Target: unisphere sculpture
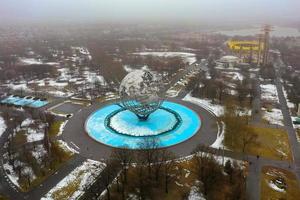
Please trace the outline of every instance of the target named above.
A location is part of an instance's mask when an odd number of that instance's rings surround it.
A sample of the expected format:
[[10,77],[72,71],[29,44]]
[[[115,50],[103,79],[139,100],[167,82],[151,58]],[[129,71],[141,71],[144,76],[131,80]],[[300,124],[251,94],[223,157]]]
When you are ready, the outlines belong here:
[[159,92],[162,85],[161,78],[154,73],[147,70],[135,70],[126,75],[122,81],[120,85],[119,91],[121,99],[121,106],[127,109],[136,114],[137,117],[141,120],[147,120],[150,114],[154,112],[162,105],[163,99],[159,97]]

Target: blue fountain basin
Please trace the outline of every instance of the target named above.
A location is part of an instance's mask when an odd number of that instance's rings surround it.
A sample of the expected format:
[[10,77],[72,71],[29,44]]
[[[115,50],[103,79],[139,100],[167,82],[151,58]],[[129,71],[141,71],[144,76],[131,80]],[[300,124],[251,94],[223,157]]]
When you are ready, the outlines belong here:
[[169,147],[178,144],[187,140],[197,133],[201,126],[201,121],[198,115],[194,111],[187,107],[170,101],[166,101],[162,104],[161,108],[152,113],[146,121],[140,121],[132,112],[123,109],[118,105],[115,104],[106,106],[92,113],[88,118],[85,125],[85,129],[89,136],[98,142],[112,147],[123,148],[138,149],[143,148],[140,144],[144,144],[146,139],[153,138],[157,143],[158,147]]

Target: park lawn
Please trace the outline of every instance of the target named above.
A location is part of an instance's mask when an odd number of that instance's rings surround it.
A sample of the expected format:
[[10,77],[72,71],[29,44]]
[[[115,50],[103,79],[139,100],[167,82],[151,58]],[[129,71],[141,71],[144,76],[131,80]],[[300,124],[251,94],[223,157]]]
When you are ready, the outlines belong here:
[[[257,139],[255,143],[249,143],[244,153],[256,156],[257,155],[268,158],[278,160],[286,160],[290,161],[292,158],[290,147],[287,134],[285,130],[281,129],[260,127],[254,126],[250,126],[251,131],[247,134],[257,134]],[[243,150],[241,142],[241,138],[230,138],[230,136],[226,137],[226,132],[225,135],[225,146],[233,151],[242,152]]]
[[55,200],[68,199],[77,191],[80,185],[81,180],[82,182],[82,178],[81,176],[84,172],[85,171],[81,171],[78,175],[78,177],[80,177],[69,183],[64,187],[61,188],[53,193],[51,197]]
[[61,148],[59,146],[56,142],[53,142],[51,147],[52,155],[53,155],[57,156],[50,162],[51,168],[48,166],[42,166],[38,165],[36,160],[33,158],[31,154],[27,155],[32,157],[31,158],[33,167],[33,170],[36,176],[36,177],[31,183],[28,187],[28,185],[26,181],[22,182],[19,182],[22,191],[27,192],[38,186],[50,176],[60,169],[66,162],[72,158],[73,154],[70,152],[68,152]]
[[269,158],[279,160],[291,160],[292,158],[287,132],[286,131],[282,129],[268,128],[257,127],[253,127],[253,131],[258,135],[258,145],[252,145],[247,152],[253,155],[258,155]]
[[65,121],[55,121],[50,127],[49,133],[50,137],[54,137],[58,135],[60,128],[64,122]]
[[[261,183],[261,200],[278,199],[294,200],[299,199],[300,193],[300,185],[295,174],[289,171],[282,169],[274,167],[268,166],[266,166],[262,168]],[[284,178],[287,188],[285,191],[277,191],[270,187],[269,184],[271,180],[277,177],[280,175],[280,177]]]

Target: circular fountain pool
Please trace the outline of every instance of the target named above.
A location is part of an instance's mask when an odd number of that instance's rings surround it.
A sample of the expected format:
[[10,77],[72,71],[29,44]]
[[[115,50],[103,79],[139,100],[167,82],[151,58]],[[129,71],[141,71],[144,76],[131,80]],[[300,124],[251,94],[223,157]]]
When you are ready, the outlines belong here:
[[201,120],[195,112],[187,107],[170,101],[165,101],[158,110],[151,114],[147,120],[143,121],[139,120],[135,114],[123,108],[116,104],[106,106],[96,111],[89,116],[86,122],[85,127],[86,132],[95,140],[103,144],[114,147],[121,148],[139,149],[147,138],[154,138],[157,142],[159,147],[168,147],[182,142],[192,137],[197,132],[201,125]]

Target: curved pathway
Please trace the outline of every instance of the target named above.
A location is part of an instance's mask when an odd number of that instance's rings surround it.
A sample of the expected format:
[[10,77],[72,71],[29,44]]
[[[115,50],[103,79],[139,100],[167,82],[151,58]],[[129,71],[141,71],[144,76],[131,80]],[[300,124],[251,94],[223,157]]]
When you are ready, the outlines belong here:
[[[91,113],[105,105],[114,102],[107,102],[105,103],[95,103],[91,106],[81,110],[70,119],[66,125],[62,137],[64,141],[65,141],[72,147],[79,151],[82,156],[96,160],[100,160],[100,161],[109,157],[113,148],[100,143],[94,140],[86,133],[84,125],[86,120]],[[168,100],[178,103],[188,107],[197,113],[201,118],[201,127],[194,136],[187,140],[183,142],[166,148],[173,152],[179,157],[190,155],[192,151],[200,144],[206,145],[208,146],[214,143],[217,137],[218,132],[217,119],[209,112],[203,108],[197,105],[188,102],[173,98],[169,98]]]

